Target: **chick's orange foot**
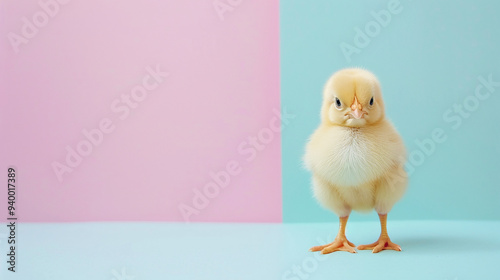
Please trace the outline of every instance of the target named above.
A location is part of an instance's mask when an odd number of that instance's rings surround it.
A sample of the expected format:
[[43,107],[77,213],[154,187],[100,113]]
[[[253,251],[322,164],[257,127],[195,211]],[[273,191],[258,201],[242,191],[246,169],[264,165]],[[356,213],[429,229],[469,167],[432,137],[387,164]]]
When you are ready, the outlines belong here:
[[389,250],[402,251],[401,247],[398,245],[392,242],[388,236],[380,236],[378,240],[375,242],[371,244],[363,245],[359,245],[356,249],[363,250],[372,250],[372,253],[377,253],[383,250]]
[[319,246],[315,246],[310,249],[310,251],[314,252],[321,251],[322,254],[328,254],[337,251],[345,251],[353,253],[356,253],[355,246],[352,242],[348,241],[346,237],[338,236],[333,242],[328,244]]

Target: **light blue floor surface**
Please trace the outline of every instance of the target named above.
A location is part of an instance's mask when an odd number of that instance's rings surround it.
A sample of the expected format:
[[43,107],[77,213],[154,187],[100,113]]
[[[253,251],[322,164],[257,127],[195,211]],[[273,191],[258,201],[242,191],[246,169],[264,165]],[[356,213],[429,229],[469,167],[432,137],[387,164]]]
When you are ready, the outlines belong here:
[[[473,279],[500,279],[500,222],[489,222],[389,221],[389,233],[393,241],[403,248],[402,252],[389,251],[373,254],[369,251],[360,251],[356,254],[337,252],[329,255],[307,252],[310,247],[331,241],[336,233],[338,224],[188,224],[166,223],[92,223],[58,224],[18,224],[16,272],[12,273],[7,270],[6,256],[8,247],[5,223],[0,230],[0,259],[0,279],[46,280],[92,280],[215,279],[250,279],[254,280],[275,279],[301,280],[306,279],[424,279],[454,280]],[[379,222],[348,222],[347,237],[356,245],[374,242],[379,236]]]

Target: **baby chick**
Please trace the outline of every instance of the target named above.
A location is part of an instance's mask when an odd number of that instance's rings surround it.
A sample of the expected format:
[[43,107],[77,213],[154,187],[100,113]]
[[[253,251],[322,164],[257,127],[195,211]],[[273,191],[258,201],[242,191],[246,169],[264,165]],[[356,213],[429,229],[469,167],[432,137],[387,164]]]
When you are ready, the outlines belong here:
[[311,248],[310,251],[320,251],[324,254],[340,251],[356,252],[355,247],[345,236],[346,223],[352,210],[366,212],[375,209],[379,215],[381,226],[380,238],[372,244],[358,246],[359,251],[370,249],[374,253],[389,249],[401,251],[401,247],[391,241],[386,230],[387,214],[404,193],[407,185],[407,174],[403,168],[406,156],[405,148],[402,140],[394,127],[385,116],[382,95],[379,82],[371,72],[362,69],[352,68],[339,71],[332,75],[325,85],[321,113],[321,124],[312,135],[307,145],[304,159],[306,167],[312,172],[313,191],[315,197],[321,205],[338,215],[340,222],[339,232],[332,243]]

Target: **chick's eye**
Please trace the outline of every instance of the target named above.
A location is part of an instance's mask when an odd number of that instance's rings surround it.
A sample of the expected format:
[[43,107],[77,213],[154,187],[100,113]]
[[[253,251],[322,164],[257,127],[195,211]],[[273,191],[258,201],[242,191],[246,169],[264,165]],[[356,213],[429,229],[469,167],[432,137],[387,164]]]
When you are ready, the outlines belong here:
[[337,108],[341,108],[342,106],[341,102],[336,96],[335,100],[335,104]]
[[372,98],[370,100],[369,104],[370,106],[373,105],[374,100],[372,96]]

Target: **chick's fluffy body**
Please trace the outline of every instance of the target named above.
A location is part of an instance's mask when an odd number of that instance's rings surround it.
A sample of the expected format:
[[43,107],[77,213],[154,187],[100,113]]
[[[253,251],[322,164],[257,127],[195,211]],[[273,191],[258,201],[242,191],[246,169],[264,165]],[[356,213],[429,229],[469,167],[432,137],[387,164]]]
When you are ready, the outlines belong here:
[[[306,166],[313,174],[313,191],[316,198],[321,204],[341,217],[348,216],[352,210],[364,212],[374,209],[380,214],[387,214],[404,193],[407,185],[407,176],[403,168],[406,154],[403,142],[393,125],[385,118],[383,102],[379,84],[375,76],[366,70],[358,69],[346,69],[338,72],[332,76],[325,86],[321,117],[323,121],[311,137],[307,145],[304,160]],[[355,98],[361,103],[367,113],[362,122],[346,117]],[[345,106],[342,110],[335,106],[335,98],[339,98]],[[370,100],[373,96],[375,102],[370,106]]]

